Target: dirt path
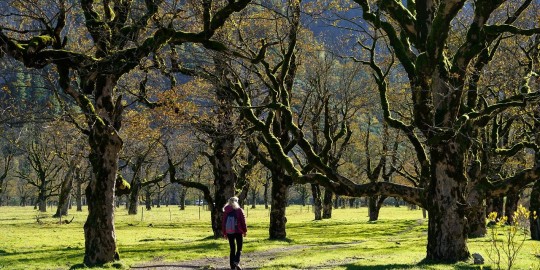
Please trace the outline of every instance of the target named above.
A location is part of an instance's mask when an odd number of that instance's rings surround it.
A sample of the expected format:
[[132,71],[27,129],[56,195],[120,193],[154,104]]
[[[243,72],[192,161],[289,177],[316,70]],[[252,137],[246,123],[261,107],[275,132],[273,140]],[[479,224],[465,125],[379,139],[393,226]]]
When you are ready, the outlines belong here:
[[[219,270],[228,269],[228,255],[221,257],[211,257],[179,262],[164,262],[159,259],[155,261],[133,266],[132,269],[157,270],[182,270],[205,269]],[[309,249],[315,247],[315,245],[297,245],[293,246],[276,248],[264,251],[245,253],[242,254],[241,265],[243,269],[257,269],[263,266],[267,262],[275,259],[278,257],[288,255],[288,253],[304,249]],[[324,264],[313,267],[310,269],[325,269],[346,264],[354,263],[365,258],[358,256],[346,257],[339,260],[335,260],[329,261]],[[423,224],[424,220],[420,219],[417,222],[396,235],[389,237],[387,241],[397,241],[400,235],[409,231],[418,226]],[[335,249],[358,245],[362,243],[361,241],[343,244],[327,245],[323,246],[327,249]]]
[[[210,258],[206,258],[180,262],[170,262],[170,263],[159,261],[151,262],[135,266],[131,269],[160,270],[172,270],[207,269],[228,269],[228,257],[212,257]],[[242,260],[241,265],[243,269],[257,269],[265,265],[264,263],[275,259],[278,257],[286,255],[291,252],[303,249],[308,249],[314,247],[313,245],[296,245],[298,246],[282,247],[259,252],[242,253]],[[354,262],[364,258],[355,256],[350,258],[345,258],[338,260],[329,261],[322,265],[317,266],[311,269],[322,269]],[[325,248],[330,249],[342,248],[347,246],[351,246],[360,244],[363,242],[353,242],[353,243],[330,245],[325,246]]]
[[[131,267],[133,269],[147,269],[166,270],[173,269],[177,270],[198,269],[228,269],[228,256],[222,257],[212,257],[180,262],[174,262],[168,263],[159,261],[147,263]],[[257,269],[261,267],[265,261],[273,260],[281,255],[285,255],[290,252],[306,248],[309,248],[313,246],[300,245],[296,246],[282,247],[259,252],[242,253],[241,263],[242,269]]]

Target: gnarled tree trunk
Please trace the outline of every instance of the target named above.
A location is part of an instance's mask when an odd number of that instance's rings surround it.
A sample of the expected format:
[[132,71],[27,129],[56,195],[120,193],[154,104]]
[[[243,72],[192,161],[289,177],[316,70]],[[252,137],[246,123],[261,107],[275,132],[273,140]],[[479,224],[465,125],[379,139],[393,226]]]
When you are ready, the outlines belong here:
[[428,230],[427,259],[439,261],[454,262],[467,259],[470,255],[466,244],[467,236],[466,232],[467,224],[465,214],[465,210],[466,202],[464,196],[465,189],[467,183],[464,174],[464,155],[460,150],[461,146],[456,141],[450,141],[445,144],[432,148],[431,156],[432,172],[430,187],[428,194],[428,200],[430,204],[428,211],[429,215]]
[[82,181],[78,180],[77,182],[76,195],[76,204],[77,206],[76,211],[81,212],[82,212]]
[[322,203],[320,186],[317,184],[311,184],[312,189],[313,205],[313,210],[315,218],[315,220],[322,220]]
[[179,199],[180,201],[180,210],[185,210],[186,193],[186,188],[182,186],[181,187]]
[[67,172],[62,183],[61,189],[60,192],[58,204],[56,214],[52,217],[60,217],[61,215],[65,215],[64,216],[68,214],[68,206],[69,206],[72,187],[73,181],[73,175],[75,168],[75,160],[73,160],[70,164]]
[[370,196],[368,200],[369,221],[377,221],[379,216],[380,210],[386,197],[387,196]]
[[270,216],[269,239],[286,239],[286,225],[287,221],[286,216],[286,210],[288,194],[288,189],[290,185],[287,180],[285,175],[283,171],[272,171],[271,206]]
[[487,231],[486,226],[486,208],[482,194],[477,190],[472,190],[469,194],[468,198],[468,202],[470,206],[467,212],[467,218],[468,224],[467,233],[469,238],[476,238],[485,236]]
[[47,190],[47,182],[44,177],[41,182],[39,187],[38,198],[38,210],[41,212],[46,212],[47,208],[47,194],[46,196]]
[[89,214],[84,226],[85,242],[85,250],[84,263],[87,265],[101,265],[105,263],[114,261],[119,259],[119,255],[117,250],[114,220],[114,193],[116,176],[117,174],[119,153],[122,147],[123,143],[116,131],[112,126],[95,125],[89,137],[90,147],[91,145],[90,159],[94,176],[90,181],[86,189],[86,194],[88,205]]
[[129,203],[128,214],[131,215],[136,215],[138,212],[139,201],[139,197],[142,186],[141,181],[140,183],[139,177],[135,177],[132,182],[131,185],[131,191],[129,196],[129,200],[128,205]]
[[[540,240],[540,217],[539,219],[540,213],[540,180],[537,180],[534,185],[530,196],[530,205],[529,209],[531,213],[529,217],[530,221],[530,225],[531,239],[536,240]],[[532,214],[536,212],[536,215]]]
[[507,194],[505,206],[505,216],[508,218],[507,221],[508,224],[513,224],[514,222],[514,214],[517,210],[520,198],[520,191],[516,192]]
[[146,210],[150,211],[152,208],[152,200],[151,196],[150,187],[146,187],[145,190],[145,206]]
[[334,195],[332,191],[326,188],[324,193],[323,204],[323,213],[322,218],[325,219],[330,219],[332,216],[332,212],[333,202],[332,200]]
[[488,215],[493,212],[497,213],[497,217],[501,217],[503,216],[504,208],[504,197],[500,196],[496,196],[494,197],[488,197],[486,200],[486,214]]
[[267,181],[264,185],[263,199],[264,201],[265,209],[269,209],[268,196],[268,192],[270,184],[269,180],[267,180]]

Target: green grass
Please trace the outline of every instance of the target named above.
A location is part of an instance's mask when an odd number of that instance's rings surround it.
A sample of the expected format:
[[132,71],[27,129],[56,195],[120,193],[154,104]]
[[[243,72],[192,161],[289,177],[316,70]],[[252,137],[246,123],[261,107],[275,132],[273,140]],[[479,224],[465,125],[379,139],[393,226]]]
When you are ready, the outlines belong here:
[[[411,211],[404,207],[386,207],[381,210],[380,220],[374,223],[367,222],[367,209],[335,209],[331,220],[313,221],[313,216],[306,207],[292,206],[287,209],[287,225],[288,241],[268,241],[269,212],[262,207],[248,209],[248,236],[245,240],[244,252],[257,254],[281,248],[284,252],[261,257],[261,269],[303,269],[307,268],[336,269],[481,269],[468,263],[461,263],[453,265],[435,265],[419,264],[425,256],[427,221],[423,220],[419,210]],[[140,213],[135,216],[127,215],[125,208],[119,208],[116,213],[116,231],[121,260],[120,264],[110,267],[127,267],[147,262],[171,262],[213,257],[223,257],[228,255],[228,243],[224,240],[211,239],[210,212],[202,210],[199,217],[199,207],[192,206],[181,212],[175,205],[144,211],[143,221]],[[50,212],[40,225],[36,221],[37,212],[29,207],[0,207],[0,269],[68,269],[82,263],[84,248],[83,226],[87,212],[70,211],[69,219],[74,216],[73,223],[60,225],[57,219],[50,218]],[[538,258],[534,256],[540,243],[527,240],[516,269],[528,269],[532,266],[539,267]],[[486,249],[489,245],[486,238],[469,240],[470,252],[480,252],[486,259],[485,269],[490,269]]]

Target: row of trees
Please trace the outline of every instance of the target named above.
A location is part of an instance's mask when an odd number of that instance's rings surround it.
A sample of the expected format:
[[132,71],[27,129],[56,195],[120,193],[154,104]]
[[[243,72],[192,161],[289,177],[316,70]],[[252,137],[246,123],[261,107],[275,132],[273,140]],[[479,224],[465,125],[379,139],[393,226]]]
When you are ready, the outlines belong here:
[[[79,131],[66,133],[72,137],[87,136],[87,149],[64,157],[65,165],[41,170],[28,153],[29,164],[38,173],[51,178],[57,169],[65,175],[76,174],[77,155],[87,156],[91,169],[86,190],[89,214],[85,227],[85,264],[98,265],[118,259],[114,227],[115,195],[130,193],[132,205],[137,203],[141,189],[164,180],[199,190],[210,207],[214,237],[220,237],[221,210],[228,197],[238,195],[243,199],[268,172],[271,188],[270,239],[286,238],[286,208],[289,188],[294,184],[310,184],[316,219],[331,216],[331,193],[353,197],[369,197],[370,219],[376,221],[381,203],[389,196],[400,197],[427,210],[429,216],[427,260],[455,262],[469,258],[466,237],[484,235],[486,205],[495,210],[501,209],[501,197],[506,197],[507,214],[517,203],[521,190],[534,184],[529,203],[532,211],[540,210],[540,177],[538,64],[540,40],[539,22],[525,19],[539,17],[538,1],[525,0],[369,1],[316,1],[305,3],[295,0],[285,2],[237,0],[225,1],[125,0],[82,1],[52,0],[48,5],[18,0],[1,5],[0,53],[31,68],[52,74],[49,87],[57,95],[64,117]],[[211,166],[211,184],[193,180],[194,175],[202,176],[205,162]],[[332,24],[334,30],[324,32],[339,43],[314,34],[324,22]],[[538,238],[540,228],[538,218],[531,216],[532,236]],[[69,143],[69,136],[52,136],[64,143]],[[58,189],[70,190],[68,183]]]

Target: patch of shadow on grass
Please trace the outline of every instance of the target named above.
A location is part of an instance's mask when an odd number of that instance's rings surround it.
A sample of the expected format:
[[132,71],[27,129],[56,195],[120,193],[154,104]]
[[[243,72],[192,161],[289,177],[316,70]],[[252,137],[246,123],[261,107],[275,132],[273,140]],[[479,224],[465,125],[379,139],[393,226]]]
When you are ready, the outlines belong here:
[[0,250],[0,255],[7,254],[8,254],[8,252],[4,250]]
[[88,267],[84,264],[83,263],[79,263],[79,264],[72,265],[70,268],[70,270],[80,269],[84,269]]
[[[116,261],[118,262],[107,263],[107,264],[93,266],[100,269],[104,268],[107,269],[128,269],[129,267],[120,261]],[[88,266],[83,263],[78,263],[80,264],[76,264],[70,267],[70,270],[83,269],[89,269],[94,268]]]
[[282,242],[289,243],[289,244],[294,242],[294,240],[289,238],[279,239],[274,239],[269,238],[269,239],[266,240],[273,242]]
[[339,265],[348,270],[371,270],[402,269],[439,269],[441,265],[447,265],[448,269],[465,270],[471,270],[476,269],[474,270],[482,269],[489,270],[493,269],[489,266],[483,265],[482,266],[478,265],[473,265],[462,262],[451,264],[452,263],[445,264],[433,262],[427,263],[423,261],[417,264],[395,264],[373,265],[369,265],[347,264]]
[[427,259],[424,259],[418,263],[417,266],[422,268],[426,268],[432,265],[433,266],[448,265],[448,266],[453,268],[454,269],[462,270],[479,269],[483,269],[487,270],[492,269],[491,266],[487,265],[476,265],[470,264],[466,262],[459,262],[455,263],[451,262],[444,263],[446,262],[435,261]]
[[182,240],[178,238],[145,238],[147,239],[142,239],[138,241],[141,242],[145,242],[162,241],[169,241]]
[[351,270],[377,270],[398,269],[410,269],[415,267],[408,264],[394,264],[380,265],[362,266],[350,264],[345,264],[347,265],[341,265],[346,268],[344,269]]
[[196,241],[202,241],[213,240],[217,240],[221,238],[216,238],[212,235],[209,236],[205,237],[198,240]]

